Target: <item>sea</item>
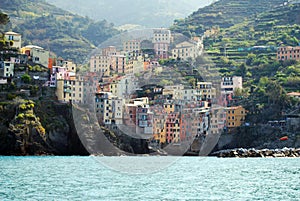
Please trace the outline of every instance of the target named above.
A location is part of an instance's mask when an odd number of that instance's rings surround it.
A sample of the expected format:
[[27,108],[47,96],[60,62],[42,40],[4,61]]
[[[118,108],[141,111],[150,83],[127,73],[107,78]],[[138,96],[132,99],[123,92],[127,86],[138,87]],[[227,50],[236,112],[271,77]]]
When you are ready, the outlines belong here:
[[13,200],[97,200],[169,200],[231,200],[235,201],[242,200],[264,200],[277,201],[300,200],[300,158],[248,158],[244,159],[236,158],[190,157],[140,156],[130,157],[126,156],[118,157],[99,157],[93,156],[81,157],[77,156],[65,157],[48,156],[30,157],[10,157],[2,156],[0,160],[0,201]]

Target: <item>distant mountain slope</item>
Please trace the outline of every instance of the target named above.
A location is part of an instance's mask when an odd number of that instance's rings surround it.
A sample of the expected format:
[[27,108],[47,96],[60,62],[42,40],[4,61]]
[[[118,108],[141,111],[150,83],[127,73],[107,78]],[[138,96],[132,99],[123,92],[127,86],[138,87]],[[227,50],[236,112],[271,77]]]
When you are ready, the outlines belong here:
[[208,28],[214,26],[218,26],[222,28],[226,28],[238,23],[242,22],[247,19],[255,15],[269,10],[287,1],[285,0],[220,0],[206,7],[200,9],[189,16],[183,20],[175,20],[172,29],[179,32],[189,31],[197,34],[201,34]]
[[174,19],[183,18],[189,14],[193,11],[199,8],[210,4],[214,0],[126,0],[84,0],[86,1],[78,0],[46,0],[46,1],[66,10],[85,16],[87,16],[95,20],[99,20],[106,19],[112,22],[116,25],[131,24],[137,24],[146,27],[167,27],[171,25]]
[[21,33],[23,37],[23,45],[34,44],[48,49],[57,54],[57,56],[61,56],[66,59],[71,59],[77,62],[82,62],[94,46],[98,46],[99,44],[118,32],[113,26],[113,25],[105,21],[95,22],[88,18],[73,14],[56,7],[47,3],[43,0],[0,0],[0,10],[3,12],[8,14],[11,22],[10,27],[11,30]]

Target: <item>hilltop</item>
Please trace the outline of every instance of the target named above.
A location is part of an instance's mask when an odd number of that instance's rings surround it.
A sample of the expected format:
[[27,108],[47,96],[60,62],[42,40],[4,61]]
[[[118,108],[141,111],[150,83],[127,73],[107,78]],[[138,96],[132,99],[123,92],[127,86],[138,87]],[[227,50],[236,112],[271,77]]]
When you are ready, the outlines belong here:
[[4,0],[0,2],[0,11],[9,15],[11,23],[6,28],[10,30],[21,33],[23,38],[23,45],[34,44],[50,50],[60,56],[67,59],[71,59],[76,62],[83,62],[87,54],[96,46],[118,32],[113,25],[104,20],[102,21],[96,22],[86,17],[82,17],[63,10],[47,3],[42,0]]
[[261,13],[272,9],[284,3],[286,1],[284,0],[225,0],[219,0],[212,4],[203,8],[199,9],[184,19],[179,19],[175,20],[172,29],[181,33],[188,32],[199,34],[202,34],[205,30],[215,26],[222,28],[227,28],[244,21],[256,15]]
[[183,18],[190,13],[196,8],[203,7],[210,4],[213,0],[178,0],[174,1],[170,0],[130,0],[132,1],[116,0],[112,1],[106,0],[85,0],[84,3],[80,0],[46,0],[47,2],[69,11],[75,13],[79,14],[83,16],[87,16],[95,20],[101,20],[106,19],[112,22],[118,26],[126,24],[134,24],[149,28],[156,27],[166,27],[170,25],[174,19]]

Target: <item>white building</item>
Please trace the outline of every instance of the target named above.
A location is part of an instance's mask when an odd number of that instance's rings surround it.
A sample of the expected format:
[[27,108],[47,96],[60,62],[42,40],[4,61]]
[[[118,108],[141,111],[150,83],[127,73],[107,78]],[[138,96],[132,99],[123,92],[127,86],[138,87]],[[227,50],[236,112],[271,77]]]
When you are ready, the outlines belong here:
[[242,84],[243,80],[241,76],[234,76],[232,77],[223,77],[221,83],[221,94],[233,94],[235,90],[239,88],[240,89],[244,88],[243,87]]
[[29,57],[27,58],[32,60],[32,62],[43,65],[44,67],[48,67],[49,62],[49,58],[50,52],[46,50],[41,47],[33,45],[29,45],[22,48],[21,49],[21,53],[24,54],[25,54]]
[[13,43],[11,47],[19,49],[21,49],[21,34],[20,34],[13,32],[6,32],[4,36],[5,36],[6,41],[12,41]]
[[200,55],[202,51],[200,43],[200,41],[196,42],[196,41],[189,40],[191,41],[185,41],[178,44],[172,50],[172,54],[171,58],[175,59],[186,60],[189,58],[194,59],[192,60],[196,59],[196,57]]
[[6,78],[13,77],[14,75],[14,63],[10,61],[2,61],[0,64],[0,76],[2,76]]
[[111,93],[107,92],[96,93],[95,103],[96,105],[96,112],[98,119],[102,124],[109,125],[114,124],[118,125],[123,124],[124,99],[123,101],[123,99],[113,95]]

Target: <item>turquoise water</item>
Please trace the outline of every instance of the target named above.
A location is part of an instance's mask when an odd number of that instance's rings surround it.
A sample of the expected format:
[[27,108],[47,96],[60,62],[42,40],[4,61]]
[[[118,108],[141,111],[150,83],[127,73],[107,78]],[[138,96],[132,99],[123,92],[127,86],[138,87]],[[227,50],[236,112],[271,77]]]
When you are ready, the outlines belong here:
[[[273,200],[300,200],[300,158],[260,159],[230,159],[187,157],[180,158],[169,166],[153,173],[141,174],[129,174],[113,170],[97,160],[98,157],[0,157],[0,200],[123,200]],[[127,160],[133,163],[129,157],[114,157],[109,159],[125,165]],[[139,157],[139,162],[149,163],[152,157]],[[166,161],[166,157],[160,157],[155,163]]]

